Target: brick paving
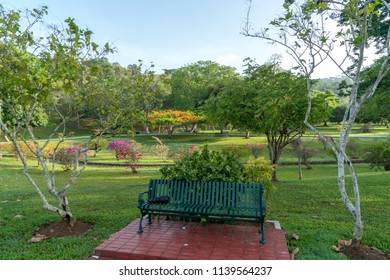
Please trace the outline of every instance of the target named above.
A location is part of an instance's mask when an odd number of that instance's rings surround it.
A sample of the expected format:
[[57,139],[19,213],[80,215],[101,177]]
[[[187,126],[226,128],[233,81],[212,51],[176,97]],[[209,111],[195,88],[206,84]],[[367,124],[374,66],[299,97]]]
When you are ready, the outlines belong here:
[[209,224],[205,226],[198,222],[173,221],[169,220],[153,220],[153,224],[147,225],[147,218],[143,227],[144,233],[138,233],[139,219],[137,219],[125,227],[112,235],[95,249],[95,253],[92,259],[105,260],[225,260],[290,260],[290,256],[287,245],[284,232],[278,227],[278,223],[270,222],[266,222],[265,234],[266,244],[259,244],[260,236],[258,231],[259,227],[251,225],[243,225]]

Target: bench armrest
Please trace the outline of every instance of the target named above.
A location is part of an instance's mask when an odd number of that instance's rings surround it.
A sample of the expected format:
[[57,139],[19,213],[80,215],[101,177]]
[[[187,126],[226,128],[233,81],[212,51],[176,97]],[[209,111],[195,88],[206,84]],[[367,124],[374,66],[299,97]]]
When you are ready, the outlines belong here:
[[145,194],[148,194],[148,191],[143,191],[145,192],[141,192],[139,195],[138,200],[138,207],[139,207],[144,204],[147,200],[144,200],[143,197]]

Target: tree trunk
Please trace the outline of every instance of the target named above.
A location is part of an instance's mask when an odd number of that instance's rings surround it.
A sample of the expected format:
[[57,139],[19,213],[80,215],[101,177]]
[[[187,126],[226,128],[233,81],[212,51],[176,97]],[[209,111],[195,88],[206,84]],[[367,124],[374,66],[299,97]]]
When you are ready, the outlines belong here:
[[174,128],[174,126],[173,125],[169,125],[167,128],[168,136],[169,139],[171,139],[173,134]]
[[302,180],[303,178],[302,172],[301,159],[302,158],[298,157],[298,168],[299,166],[298,172],[299,176],[299,180]]
[[277,174],[278,163],[281,155],[282,150],[279,146],[279,144],[277,141],[273,141],[272,139],[272,141],[268,143],[269,158],[271,162],[275,167],[272,176],[272,180],[274,181],[278,181]]
[[345,181],[345,164],[346,158],[341,154],[337,154],[338,166],[338,183],[341,196],[342,199],[347,208],[352,215],[354,222],[354,230],[352,239],[353,243],[357,244],[361,242],[363,235],[363,224],[360,207],[360,198],[358,184],[356,175],[351,162],[347,161],[352,181],[355,200],[353,205],[352,201],[349,198],[346,190]]
[[145,132],[147,134],[149,134],[149,132],[150,134],[149,127],[146,123],[144,126]]
[[249,139],[250,137],[250,132],[248,129],[245,134],[245,139]]
[[194,124],[191,129],[190,132],[191,133],[193,133],[197,131],[197,124]]

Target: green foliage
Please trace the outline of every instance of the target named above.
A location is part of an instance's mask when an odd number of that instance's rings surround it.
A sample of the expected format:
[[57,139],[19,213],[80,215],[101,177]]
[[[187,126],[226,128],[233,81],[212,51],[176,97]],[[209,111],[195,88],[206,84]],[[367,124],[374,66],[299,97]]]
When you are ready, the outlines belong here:
[[160,158],[162,161],[166,161],[168,157],[169,153],[169,147],[162,142],[158,137],[152,136],[152,138],[156,140],[158,144],[153,145],[150,150],[153,155]]
[[96,158],[97,153],[103,149],[108,147],[108,140],[104,138],[98,137],[96,137],[89,141],[89,146],[88,148],[94,151],[94,155]]
[[390,169],[390,140],[388,137],[388,139],[380,141],[378,141],[367,148],[366,152],[364,156],[366,160],[370,163],[371,168],[379,169],[380,170],[385,169],[383,170],[389,171]]
[[[14,104],[10,105],[8,101],[3,103],[8,105],[0,109],[1,114],[0,118],[7,126],[12,127],[16,126],[25,119],[30,111],[29,105],[24,106],[19,104]],[[49,121],[49,117],[45,109],[42,106],[38,106],[34,109],[32,117],[29,123],[32,127],[43,127],[47,126]],[[1,101],[0,104],[1,107]]]
[[243,163],[241,163],[236,154],[230,151],[220,152],[215,150],[211,151],[206,144],[201,151],[192,149],[185,153],[175,161],[175,165],[171,167],[164,167],[160,169],[163,178],[177,180],[195,181],[199,180],[204,181],[241,182],[244,180],[245,176]]
[[212,95],[220,91],[224,84],[232,78],[238,76],[234,68],[227,66],[220,65],[217,63],[210,61],[200,61],[182,67],[177,69],[171,70],[171,77],[172,93],[165,101],[164,107],[168,109],[173,109],[185,111],[192,111],[197,112],[199,107],[203,105],[206,100]]
[[246,145],[248,149],[254,157],[256,160],[259,157],[265,148],[266,147],[262,144],[260,143],[251,143]]
[[246,181],[251,182],[263,183],[265,187],[265,191],[264,193],[266,200],[266,204],[271,194],[277,190],[276,186],[272,183],[272,178],[275,167],[271,162],[263,157],[257,157],[259,158],[252,159],[247,162],[245,166],[245,171]]

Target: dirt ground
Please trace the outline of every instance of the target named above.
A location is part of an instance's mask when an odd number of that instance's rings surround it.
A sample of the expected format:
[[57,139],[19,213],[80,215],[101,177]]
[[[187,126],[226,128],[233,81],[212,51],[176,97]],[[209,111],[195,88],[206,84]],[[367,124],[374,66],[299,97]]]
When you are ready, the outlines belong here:
[[346,255],[349,259],[356,260],[390,260],[390,254],[386,254],[378,249],[374,247],[372,247],[362,244],[361,244],[357,246],[345,245],[341,246],[340,249],[339,253]]
[[92,224],[77,220],[71,225],[65,220],[60,220],[62,221],[52,223],[36,230],[30,242],[37,242],[54,237],[77,236],[86,233],[92,226]]

